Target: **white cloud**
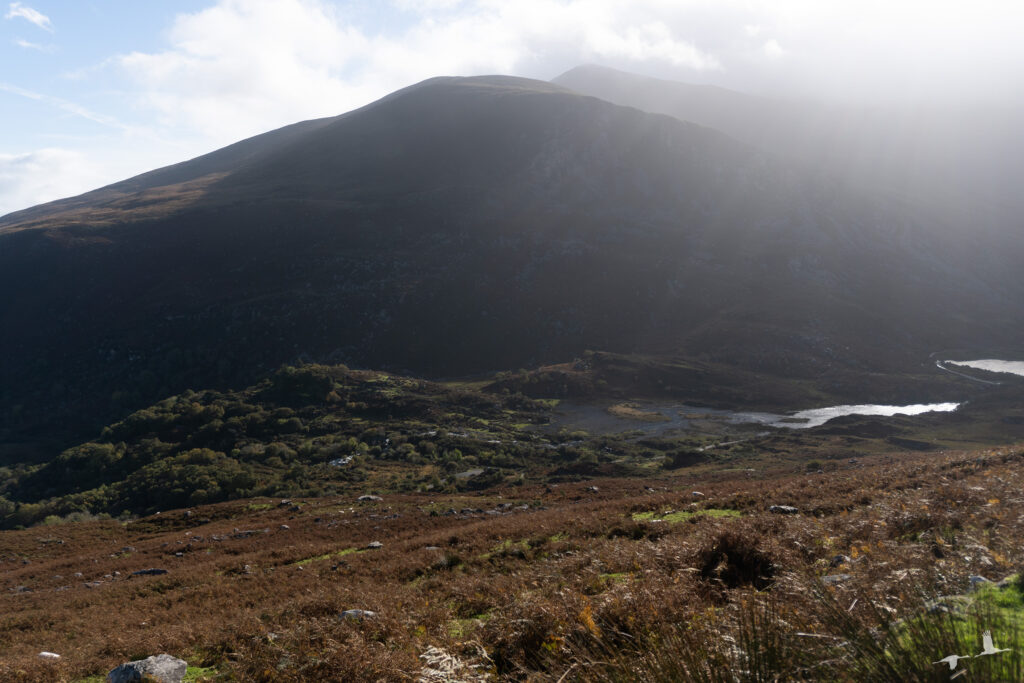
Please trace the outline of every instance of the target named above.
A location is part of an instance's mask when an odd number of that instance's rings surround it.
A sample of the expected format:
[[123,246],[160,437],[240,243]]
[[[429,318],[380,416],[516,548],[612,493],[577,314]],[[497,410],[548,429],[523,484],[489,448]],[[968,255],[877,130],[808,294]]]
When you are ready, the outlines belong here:
[[128,129],[126,126],[113,117],[94,111],[70,101],[60,98],[39,93],[6,83],[0,81],[0,92],[7,92],[28,99],[43,102],[66,112],[104,126],[121,129]]
[[35,43],[20,38],[15,40],[12,42],[20,48],[34,50],[49,53],[53,52],[56,48],[52,45],[46,45]]
[[358,14],[342,5],[313,0],[222,0],[206,10],[179,16],[169,34],[169,48],[164,51],[123,55],[116,62],[138,87],[137,105],[156,111],[161,125],[170,129],[199,131],[213,143],[223,143],[305,118],[338,114],[369,102],[396,89],[433,76],[511,73],[547,78],[583,62],[613,62],[625,68],[651,63],[692,73],[721,69],[719,59],[698,47],[678,26],[660,20],[650,6],[644,11],[610,0],[518,0],[512,3],[495,0],[394,0],[394,6],[407,20],[401,29],[384,34],[361,27]]
[[[955,103],[1014,96],[1024,62],[1024,43],[1017,35],[1024,19],[1024,5],[997,0],[973,0],[969,12],[956,0],[688,0],[288,0],[209,0],[207,9],[179,15],[167,29],[165,47],[112,56],[94,65],[64,64],[65,80],[77,93],[63,99],[0,83],[0,89],[101,124],[102,143],[88,142],[105,168],[134,173],[187,158],[248,136],[303,119],[340,114],[402,87],[433,76],[502,73],[547,79],[582,63],[596,63],[664,78],[714,84],[751,92],[804,95],[870,103],[932,98]],[[15,1],[7,14],[52,31],[49,18]],[[7,188],[16,169],[36,168],[30,164],[15,165],[6,157]],[[53,199],[79,190],[72,182],[63,190],[53,186]],[[13,205],[0,186],[0,205]],[[19,43],[25,49],[44,47],[26,40]],[[52,135],[38,145],[56,144]]]
[[25,6],[20,2],[13,2],[9,4],[9,9],[5,17],[6,19],[21,18],[26,20],[40,28],[53,33],[52,21],[47,16],[32,8]]
[[46,148],[18,155],[0,154],[0,216],[16,210],[54,199],[79,193],[94,188],[103,176],[102,171],[81,152],[58,148]]
[[765,42],[763,46],[764,54],[768,57],[773,59],[781,57],[787,53],[782,47],[777,40],[772,39]]

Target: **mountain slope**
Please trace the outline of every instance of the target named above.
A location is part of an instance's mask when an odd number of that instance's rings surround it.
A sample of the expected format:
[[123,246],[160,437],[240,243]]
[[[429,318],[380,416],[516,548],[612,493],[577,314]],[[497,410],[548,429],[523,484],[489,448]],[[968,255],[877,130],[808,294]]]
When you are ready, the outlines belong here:
[[1024,172],[1024,127],[1021,123],[1022,112],[1011,107],[965,102],[952,106],[917,107],[829,105],[748,95],[722,88],[657,79],[594,65],[573,68],[552,81],[582,94],[716,128],[740,140],[807,165],[811,169],[890,196],[912,198],[935,217],[970,225],[971,232],[989,231],[1013,243],[1023,205],[1015,180]]
[[1010,263],[994,262],[982,273],[963,266],[961,253],[906,204],[851,191],[832,179],[785,163],[711,129],[577,95],[552,84],[506,77],[436,78],[339,117],[298,124],[89,194],[5,216],[0,226],[0,326],[0,443],[35,442],[54,435],[70,441],[146,402],[192,387],[245,386],[285,362],[314,358],[440,376],[512,368],[570,358],[586,349],[686,353],[769,373],[822,377],[915,363],[930,350],[1013,339],[1021,317],[1004,314],[1019,292]]

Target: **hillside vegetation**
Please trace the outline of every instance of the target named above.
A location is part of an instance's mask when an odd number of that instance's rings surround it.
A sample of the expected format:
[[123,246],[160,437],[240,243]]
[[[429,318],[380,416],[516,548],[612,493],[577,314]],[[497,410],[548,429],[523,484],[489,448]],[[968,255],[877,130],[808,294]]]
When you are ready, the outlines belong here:
[[[971,452],[865,456],[822,473],[750,460],[745,468],[702,475],[684,469],[649,478],[495,488],[471,493],[396,493],[359,501],[354,494],[283,500],[264,497],[166,512],[125,522],[111,520],[59,524],[3,533],[0,567],[0,676],[5,681],[83,681],[129,659],[165,651],[184,657],[207,681],[412,680],[659,681],[947,681],[950,670],[932,663],[949,654],[978,654],[985,629],[1007,653],[962,661],[971,681],[1021,681],[1024,665],[1020,582],[996,583],[1022,569],[1022,449],[1015,447]],[[62,654],[58,662],[41,661],[35,654],[44,649]],[[131,575],[154,567],[167,573]]]

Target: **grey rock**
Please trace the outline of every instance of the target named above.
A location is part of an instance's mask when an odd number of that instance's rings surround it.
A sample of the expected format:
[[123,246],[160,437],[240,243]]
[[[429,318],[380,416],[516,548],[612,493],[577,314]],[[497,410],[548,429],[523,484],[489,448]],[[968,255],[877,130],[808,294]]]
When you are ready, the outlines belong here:
[[361,621],[367,619],[375,618],[377,615],[374,611],[359,609],[352,609],[341,612],[340,617],[344,619],[351,619]]
[[373,541],[368,543],[366,547],[368,549],[383,549],[383,544],[378,541]]
[[838,554],[833,557],[830,561],[830,567],[834,568],[842,565],[851,562],[851,558],[849,556],[842,554]]
[[833,575],[829,575],[822,577],[822,582],[827,585],[836,585],[845,581],[849,580],[852,576],[848,574],[837,574]]
[[358,496],[357,501],[362,502],[382,501],[384,499],[380,496],[367,494],[367,495]]
[[965,596],[953,595],[951,596],[941,596],[937,599],[926,602],[924,606],[927,614],[937,614],[946,613],[957,614],[964,613],[971,604],[972,600]]
[[699,491],[693,491],[691,494],[692,497],[697,498],[704,498],[705,494]]
[[775,514],[785,514],[787,515],[796,514],[800,511],[795,507],[784,505],[773,505],[769,507],[769,512]]
[[187,672],[187,662],[167,654],[161,654],[141,660],[125,663],[110,671],[107,676],[107,683],[131,683],[139,681],[157,681],[161,683],[180,683]]
[[996,585],[998,589],[1003,589],[1007,588],[1019,581],[1019,574],[1012,574],[1000,580]]
[[38,654],[39,658],[47,660],[57,660],[61,659],[61,655],[51,652],[43,651]]
[[974,590],[985,584],[991,584],[992,582],[988,579],[982,576],[978,575],[970,575],[969,578],[970,586],[971,590]]
[[285,531],[290,530],[290,527],[286,524],[282,524],[279,528],[280,530]]

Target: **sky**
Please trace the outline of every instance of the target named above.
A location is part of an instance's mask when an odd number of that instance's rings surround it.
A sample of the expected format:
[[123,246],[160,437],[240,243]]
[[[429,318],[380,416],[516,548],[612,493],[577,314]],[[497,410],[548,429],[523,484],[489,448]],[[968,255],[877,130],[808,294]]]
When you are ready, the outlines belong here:
[[431,76],[503,73],[548,80],[575,66],[589,62],[662,78],[718,85],[756,94],[826,100],[866,106],[1001,104],[1024,92],[1024,4],[1016,0],[353,0],[0,0],[0,214],[93,189],[152,169],[192,158],[236,141],[297,121],[343,113]]

